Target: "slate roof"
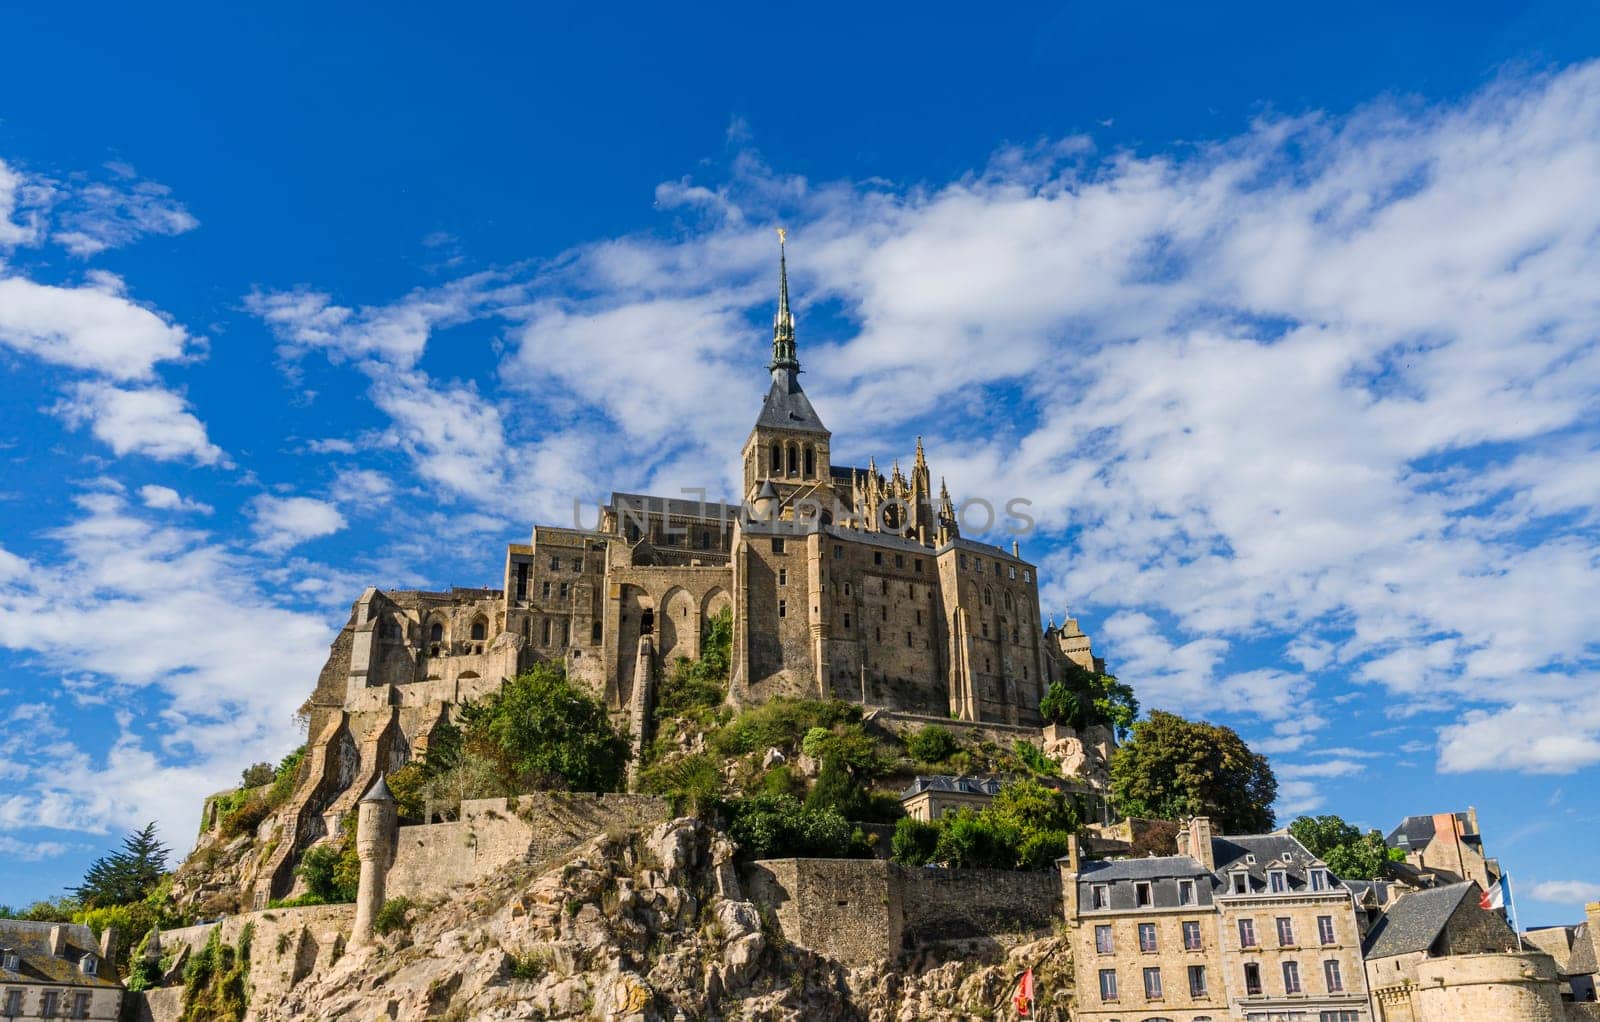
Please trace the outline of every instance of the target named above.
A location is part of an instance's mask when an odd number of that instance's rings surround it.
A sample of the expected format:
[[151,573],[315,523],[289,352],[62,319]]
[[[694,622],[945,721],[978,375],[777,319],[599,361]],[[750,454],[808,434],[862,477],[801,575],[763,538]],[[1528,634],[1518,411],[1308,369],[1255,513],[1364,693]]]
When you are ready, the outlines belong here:
[[675,498],[619,492],[613,492],[611,496],[611,508],[615,510],[628,509],[650,514],[663,514],[700,519],[707,521],[723,521],[731,523],[740,517],[742,509],[739,504],[725,504],[717,501]]
[[[1281,869],[1286,873],[1291,892],[1309,887],[1308,871],[1311,866],[1326,869],[1325,864],[1288,833],[1213,837],[1212,846],[1217,875],[1225,882],[1229,874],[1243,869],[1255,880],[1265,885],[1269,869]],[[1343,883],[1328,870],[1333,887],[1337,888]]]
[[[117,987],[114,968],[109,963],[98,962],[100,974],[91,976],[83,973],[78,965],[86,954],[98,955],[98,947],[90,927],[80,924],[65,924],[16,920],[0,920],[0,950],[8,949],[19,956],[19,969],[14,972],[0,968],[0,985],[31,983],[63,986],[108,988]],[[56,957],[50,953],[51,930],[58,925],[65,927],[66,944],[64,957]]]
[[777,373],[766,397],[756,424],[757,428],[768,428],[824,434],[828,433],[801,387],[796,372]]
[[1591,939],[1589,926],[1587,922],[1576,926],[1572,936],[1572,949],[1569,961],[1570,975],[1586,975],[1600,973],[1600,963],[1597,963],[1594,945]]
[[[1397,847],[1410,850],[1423,848],[1434,839],[1436,831],[1433,815],[1407,816],[1384,840],[1389,847]],[[1470,821],[1467,813],[1459,812],[1453,814],[1460,825],[1464,843],[1476,845],[1482,840],[1478,834],[1468,832]]]
[[1363,954],[1368,959],[1388,957],[1427,950],[1439,936],[1451,917],[1467,897],[1477,897],[1481,892],[1474,881],[1465,882],[1414,892],[1398,899],[1379,919],[1367,936]]
[[997,795],[1001,788],[1001,780],[991,777],[937,775],[926,776],[918,775],[900,796],[901,800],[928,791],[955,792],[967,794],[993,796]]
[[1149,880],[1209,876],[1209,871],[1195,859],[1186,855],[1088,861],[1082,863],[1079,880],[1086,883],[1103,883],[1122,880]]

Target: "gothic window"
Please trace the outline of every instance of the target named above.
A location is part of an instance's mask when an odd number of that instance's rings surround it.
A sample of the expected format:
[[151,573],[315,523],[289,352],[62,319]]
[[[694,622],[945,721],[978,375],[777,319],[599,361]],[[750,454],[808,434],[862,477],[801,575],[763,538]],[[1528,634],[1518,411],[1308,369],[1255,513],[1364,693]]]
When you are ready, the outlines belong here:
[[602,622],[598,620],[592,621],[591,632],[591,644],[597,644],[601,641],[602,633]]
[[542,643],[545,647],[551,645],[553,636],[553,624],[552,620],[547,618],[543,621],[542,630]]
[[775,442],[771,445],[770,460],[771,461],[769,475],[781,475],[783,470],[782,461],[782,450],[780,444]]
[[810,445],[806,445],[804,452],[804,476],[808,478],[815,476],[815,455],[814,448]]
[[470,637],[473,640],[484,640],[486,636],[487,625],[484,619],[480,618],[473,621],[471,626]]
[[798,445],[792,442],[787,445],[787,465],[786,474],[790,476],[797,476],[800,470]]
[[985,606],[992,606],[993,602],[992,595],[992,590],[986,587],[983,593],[983,602]]
[[1004,606],[1007,611],[1010,611],[1014,609],[1013,599],[1011,594],[1008,590],[1004,595]]
[[431,642],[438,643],[443,641],[443,628],[442,624],[438,622],[434,622],[430,627],[429,637]]

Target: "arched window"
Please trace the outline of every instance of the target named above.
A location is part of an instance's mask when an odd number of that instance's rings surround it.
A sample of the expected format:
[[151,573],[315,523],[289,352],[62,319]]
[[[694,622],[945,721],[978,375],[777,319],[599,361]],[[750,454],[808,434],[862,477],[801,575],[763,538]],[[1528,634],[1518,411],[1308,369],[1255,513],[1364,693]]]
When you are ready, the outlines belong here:
[[1011,594],[1008,590],[1004,595],[1004,608],[1009,611],[1013,609],[1013,599]]
[[487,625],[485,619],[479,618],[474,620],[471,626],[470,638],[476,641],[480,641],[486,639],[486,635]]
[[437,643],[443,641],[443,627],[441,622],[435,622],[431,625],[429,634],[431,642]]
[[808,478],[813,477],[816,471],[815,464],[815,451],[813,446],[808,444],[804,450],[804,476]]
[[993,602],[992,597],[992,590],[986,587],[983,593],[983,601],[985,606],[992,606]]
[[797,444],[790,442],[787,447],[787,475],[792,476],[796,476],[800,473],[799,454],[799,449]]
[[653,634],[654,619],[654,614],[652,609],[646,609],[641,613],[640,628],[640,635],[649,635]]
[[769,470],[768,475],[781,475],[783,472],[783,466],[782,449],[779,443],[775,442],[771,445]]
[[553,628],[553,624],[552,620],[547,618],[543,621],[542,630],[542,645],[548,646],[552,643]]

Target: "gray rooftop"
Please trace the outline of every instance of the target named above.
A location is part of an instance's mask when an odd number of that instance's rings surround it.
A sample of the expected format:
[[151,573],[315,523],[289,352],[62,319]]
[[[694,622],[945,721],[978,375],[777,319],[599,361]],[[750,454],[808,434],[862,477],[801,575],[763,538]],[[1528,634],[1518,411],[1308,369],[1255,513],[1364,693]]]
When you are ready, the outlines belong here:
[[1090,883],[1102,883],[1120,880],[1148,880],[1210,876],[1209,871],[1198,861],[1187,855],[1085,861],[1081,866],[1080,881]]
[[[1407,816],[1385,839],[1387,846],[1411,850],[1422,849],[1433,840],[1436,830],[1434,817],[1430,815]],[[1464,843],[1475,845],[1481,843],[1481,838],[1469,829],[1471,825],[1469,816],[1464,811],[1452,814],[1458,823]]]
[[768,428],[824,434],[828,432],[799,384],[797,372],[779,372],[774,374],[774,381],[766,397],[756,424],[757,428]]
[[[43,983],[79,987],[111,987],[117,985],[114,967],[109,963],[98,963],[97,975],[86,975],[79,965],[86,955],[98,956],[98,946],[91,929],[87,925],[0,919],[0,947],[17,953],[20,967],[16,972],[0,969],[0,983]],[[50,954],[51,932],[56,926],[64,927],[65,945],[63,958]]]
[[1450,919],[1466,898],[1479,896],[1480,890],[1475,882],[1468,881],[1411,893],[1399,898],[1379,919],[1366,938],[1364,956],[1369,959],[1425,951],[1436,941]]
[[938,775],[924,776],[920,775],[915,777],[911,784],[899,797],[905,799],[926,791],[952,792],[993,797],[999,793],[1002,785],[999,779],[991,777]]

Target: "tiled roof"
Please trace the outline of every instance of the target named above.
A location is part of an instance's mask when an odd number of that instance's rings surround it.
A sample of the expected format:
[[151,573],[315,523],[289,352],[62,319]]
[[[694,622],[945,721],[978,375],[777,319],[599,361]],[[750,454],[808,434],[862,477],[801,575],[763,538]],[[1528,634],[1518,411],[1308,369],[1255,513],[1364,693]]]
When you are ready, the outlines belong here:
[[[12,972],[0,968],[0,985],[7,983],[47,983],[55,985],[82,987],[117,987],[114,969],[110,963],[98,963],[102,974],[85,975],[78,965],[85,955],[92,954],[98,957],[98,947],[92,932],[87,925],[11,920],[0,920],[0,950],[9,950],[19,956],[19,970]],[[65,952],[63,958],[51,955],[51,932],[56,925],[65,927]]]
[[1480,890],[1475,882],[1469,881],[1410,893],[1400,898],[1382,915],[1367,936],[1364,954],[1368,959],[1425,951],[1432,945],[1466,897],[1476,895]]
[[[1298,890],[1308,886],[1308,869],[1313,866],[1326,869],[1325,865],[1292,835],[1281,833],[1216,837],[1211,840],[1217,875],[1225,880],[1227,875],[1242,869],[1249,873],[1252,878],[1265,882],[1269,868],[1286,872],[1290,890]],[[1332,882],[1337,886],[1342,882],[1335,877]]]

